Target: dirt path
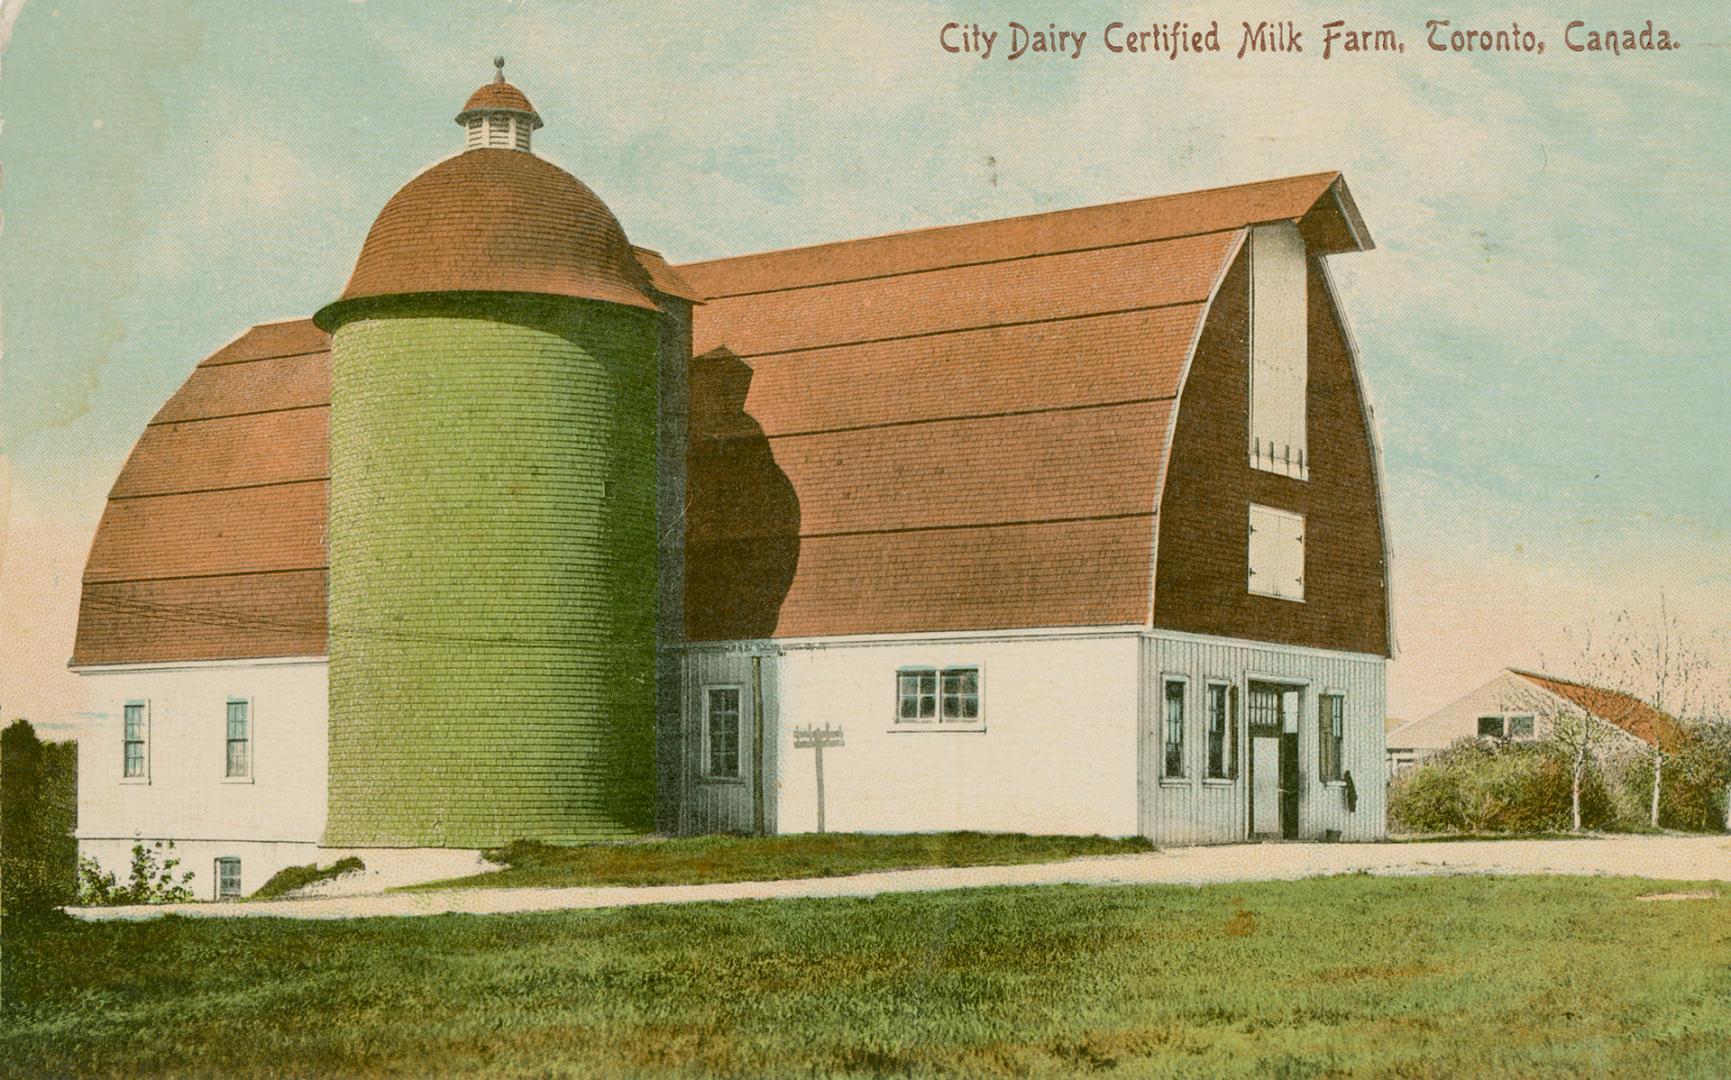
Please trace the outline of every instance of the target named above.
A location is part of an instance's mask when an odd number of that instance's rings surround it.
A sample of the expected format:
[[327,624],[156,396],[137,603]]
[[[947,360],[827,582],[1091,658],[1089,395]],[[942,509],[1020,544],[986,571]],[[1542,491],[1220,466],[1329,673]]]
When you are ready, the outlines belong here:
[[1279,880],[1358,872],[1388,875],[1463,874],[1556,874],[1623,875],[1667,880],[1731,882],[1731,837],[1597,837],[1583,840],[1527,840],[1381,844],[1252,844],[1170,849],[1153,853],[1015,866],[921,869],[870,873],[844,877],[670,886],[467,889],[222,904],[206,903],[68,910],[77,917],[94,920],[154,918],[170,913],[195,917],[270,917],[329,919],[457,913],[494,914],[718,901],[850,897],[996,886],[1064,884],[1206,884],[1238,881]]

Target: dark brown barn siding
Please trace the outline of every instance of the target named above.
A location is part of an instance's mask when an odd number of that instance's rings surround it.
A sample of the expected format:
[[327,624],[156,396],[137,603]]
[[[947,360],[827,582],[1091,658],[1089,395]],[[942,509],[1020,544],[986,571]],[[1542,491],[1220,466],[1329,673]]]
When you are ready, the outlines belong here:
[[[1302,481],[1250,468],[1248,461],[1248,263],[1240,254],[1224,282],[1206,324],[1181,398],[1169,469],[1161,503],[1154,625],[1163,629],[1382,655],[1389,655],[1384,549],[1368,421],[1339,320],[1314,260],[1309,273],[1309,375],[1307,413],[1311,479]],[[1248,508],[1252,502],[1305,515],[1305,598],[1303,603],[1250,594],[1247,585]]]

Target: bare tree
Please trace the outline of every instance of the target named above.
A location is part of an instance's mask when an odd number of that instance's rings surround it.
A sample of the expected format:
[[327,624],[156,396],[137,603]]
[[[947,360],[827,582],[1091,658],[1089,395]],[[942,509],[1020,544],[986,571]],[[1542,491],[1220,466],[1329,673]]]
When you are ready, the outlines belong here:
[[[1625,730],[1648,728],[1652,776],[1648,812],[1651,827],[1659,826],[1666,746],[1677,733],[1676,720],[1696,715],[1706,702],[1713,665],[1707,650],[1689,631],[1661,591],[1654,619],[1640,619],[1626,609],[1613,614],[1604,625],[1584,630],[1576,664],[1578,682],[1591,689],[1610,692],[1595,698],[1593,705],[1601,720]],[[1551,702],[1552,738],[1567,752],[1574,767],[1574,830],[1580,831],[1580,788],[1590,756],[1600,753],[1613,734],[1583,709],[1558,707]],[[1662,714],[1658,720],[1650,720],[1644,705]],[[1731,828],[1730,807],[1726,818]]]

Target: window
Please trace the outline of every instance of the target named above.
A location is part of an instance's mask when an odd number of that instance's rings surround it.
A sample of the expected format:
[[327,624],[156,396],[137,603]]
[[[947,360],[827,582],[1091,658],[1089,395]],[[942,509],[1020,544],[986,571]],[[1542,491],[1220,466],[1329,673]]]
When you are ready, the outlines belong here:
[[740,777],[741,690],[737,687],[712,687],[707,690],[705,709],[705,775],[712,778],[733,779]]
[[1249,454],[1251,467],[1301,479],[1309,477],[1306,455],[1306,406],[1308,351],[1308,263],[1305,242],[1296,225],[1288,222],[1254,227],[1250,239],[1250,399]]
[[148,726],[146,705],[142,702],[126,703],[123,712],[123,777],[141,779],[147,777],[146,745]]
[[945,668],[908,668],[897,671],[897,700],[896,723],[903,724],[940,722],[946,724],[978,724],[981,718],[980,669],[976,666]]
[[226,767],[225,776],[230,779],[251,777],[251,737],[249,701],[230,699],[227,704],[226,733]]
[[937,704],[937,673],[935,669],[912,669],[898,672],[898,722],[923,722],[935,719]]
[[240,899],[242,895],[241,876],[241,860],[236,857],[220,857],[215,860],[215,873],[217,885],[216,899],[221,900]]
[[1338,694],[1320,694],[1317,699],[1319,704],[1319,774],[1323,781],[1341,781],[1343,774],[1344,712],[1344,698]]
[[1210,683],[1208,687],[1208,741],[1206,778],[1211,779],[1232,779],[1236,777],[1238,750],[1238,707],[1237,688],[1219,683]]
[[1480,716],[1477,722],[1477,732],[1480,738],[1512,739],[1532,739],[1535,734],[1535,717],[1530,714]]
[[977,720],[979,716],[979,673],[977,668],[955,668],[944,670],[941,676],[942,696],[942,720],[947,721],[960,721],[965,722]]
[[1164,689],[1164,777],[1176,779],[1184,777],[1185,697],[1186,683],[1181,680],[1167,680]]
[[1305,521],[1303,515],[1253,504],[1249,506],[1248,588],[1251,593],[1298,601],[1304,597]]

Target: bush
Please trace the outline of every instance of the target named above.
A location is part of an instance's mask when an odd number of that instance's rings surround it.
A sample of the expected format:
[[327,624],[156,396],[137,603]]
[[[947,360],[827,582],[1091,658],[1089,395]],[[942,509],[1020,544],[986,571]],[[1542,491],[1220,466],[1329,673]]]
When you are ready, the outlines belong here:
[[346,856],[328,867],[320,868],[316,863],[282,868],[248,898],[258,900],[276,898],[321,881],[332,879],[351,872],[365,871],[364,861],[356,856]]
[[[1696,832],[1720,832],[1724,830],[1727,782],[1731,777],[1731,733],[1712,725],[1698,724],[1685,727],[1679,740],[1668,749],[1662,768],[1659,823],[1662,828]],[[1621,755],[1613,771],[1630,819],[1644,827],[1650,824],[1653,765],[1652,754],[1636,751]]]
[[[1498,743],[1467,737],[1394,779],[1389,792],[1389,818],[1392,831],[1415,833],[1452,832],[1529,833],[1562,831],[1571,828],[1571,762],[1557,747],[1542,743]],[[1616,803],[1597,767],[1590,765],[1582,786],[1582,815],[1584,828],[1608,828],[1619,823]]]
[[[174,854],[174,841],[156,841],[149,849],[141,841],[132,848],[128,885],[119,887],[115,874],[103,870],[94,858],[79,859],[78,903],[88,906],[99,906],[188,902],[194,898],[188,886],[195,874],[186,871],[176,882],[173,874],[180,861]],[[158,853],[162,854],[162,863],[158,866]]]
[[20,718],[0,733],[0,912],[16,916],[44,912],[73,900],[76,886],[76,746],[72,743],[43,743],[30,724]]

